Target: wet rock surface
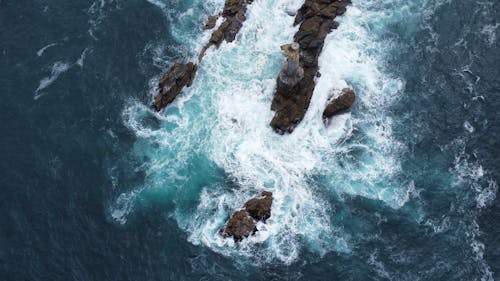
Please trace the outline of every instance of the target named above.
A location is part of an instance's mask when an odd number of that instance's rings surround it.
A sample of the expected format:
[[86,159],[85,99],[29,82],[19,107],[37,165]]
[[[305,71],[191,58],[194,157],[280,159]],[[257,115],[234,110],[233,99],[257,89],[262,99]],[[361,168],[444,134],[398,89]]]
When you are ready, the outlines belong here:
[[220,26],[213,32],[211,37],[209,41],[205,46],[201,52],[199,57],[200,61],[204,55],[205,51],[213,45],[214,45],[218,48],[223,41],[230,42],[234,41],[237,34],[241,28],[246,18],[245,14],[247,9],[247,5],[252,3],[254,0],[226,0],[224,8],[222,14],[224,20]]
[[252,217],[244,210],[241,210],[234,213],[227,223],[225,228],[223,231],[223,235],[226,237],[232,237],[236,242],[240,241],[244,238],[254,234],[257,230],[256,223]]
[[262,191],[261,196],[248,200],[244,205],[244,209],[235,212],[228,221],[225,227],[221,230],[221,234],[225,237],[232,237],[237,242],[241,241],[244,238],[254,234],[257,232],[256,224],[259,221],[265,222],[271,215],[271,208],[273,200],[272,192]]
[[275,111],[275,115],[270,124],[273,129],[280,134],[287,133],[291,133],[303,118],[309,106],[315,86],[314,78],[318,75],[318,58],[322,50],[325,38],[331,30],[338,27],[338,23],[334,21],[336,16],[345,13],[347,5],[351,3],[349,0],[306,0],[297,13],[294,22],[295,25],[300,24],[299,29],[294,37],[294,42],[298,43],[300,47],[299,68],[298,66],[297,71],[303,70],[303,79],[292,85],[285,83],[282,78],[284,69],[282,69],[278,78],[276,92],[272,102],[271,109]]
[[250,200],[245,203],[245,208],[249,215],[256,220],[265,222],[271,215],[271,208],[273,200],[272,193],[265,191],[261,193],[262,198],[254,198]]
[[218,17],[219,16],[209,16],[206,23],[205,22],[204,29],[206,30],[213,29],[215,27]]
[[323,113],[323,119],[328,119],[335,115],[343,113],[351,107],[355,101],[355,93],[352,89],[348,88],[344,88],[341,93],[338,97],[331,100],[326,107]]
[[181,90],[185,87],[189,87],[192,83],[196,73],[197,67],[198,66],[190,62],[185,64],[183,63],[175,63],[162,78],[159,83],[159,93],[154,99],[153,108],[158,111],[165,107],[169,104],[180,94]]

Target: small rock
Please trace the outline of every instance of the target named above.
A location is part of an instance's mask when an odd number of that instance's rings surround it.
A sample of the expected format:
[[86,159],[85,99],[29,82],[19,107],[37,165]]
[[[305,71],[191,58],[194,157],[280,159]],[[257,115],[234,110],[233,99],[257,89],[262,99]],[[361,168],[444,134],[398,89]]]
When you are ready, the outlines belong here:
[[215,27],[218,17],[219,16],[209,16],[207,21],[204,27],[205,30],[213,29]]
[[353,90],[348,88],[344,88],[340,96],[330,101],[325,109],[323,113],[323,119],[327,119],[333,116],[343,112],[348,109],[352,106],[355,100],[355,94]]
[[223,235],[226,237],[232,237],[236,242],[240,241],[244,238],[249,236],[253,234],[257,231],[256,224],[253,218],[249,216],[248,212],[244,210],[239,211],[235,212],[227,223],[226,227],[223,231]]

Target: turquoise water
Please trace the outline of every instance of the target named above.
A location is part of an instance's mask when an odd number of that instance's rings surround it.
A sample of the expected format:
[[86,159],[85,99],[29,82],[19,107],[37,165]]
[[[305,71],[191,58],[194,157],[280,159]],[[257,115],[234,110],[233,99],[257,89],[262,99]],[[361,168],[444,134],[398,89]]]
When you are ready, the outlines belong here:
[[[398,49],[407,47],[407,40],[426,27],[433,12],[446,2],[424,1],[412,3],[391,0],[354,3],[340,20],[340,28],[328,36],[320,61],[320,73],[310,108],[304,120],[293,134],[285,136],[275,135],[268,125],[272,115],[268,108],[274,91],[275,79],[283,59],[278,46],[290,41],[296,30],[292,25],[293,19],[285,11],[298,9],[301,1],[258,1],[249,8],[248,18],[236,42],[222,46],[219,50],[210,50],[201,65],[195,84],[177,101],[162,114],[154,114],[142,102],[134,103],[124,110],[124,122],[138,137],[134,152],[142,158],[150,159],[144,165],[145,183],[121,195],[110,211],[117,222],[126,223],[127,214],[134,211],[135,201],[151,196],[159,196],[175,204],[172,216],[188,235],[188,241],[229,257],[244,257],[259,263],[281,262],[288,265],[299,261],[301,252],[310,252],[322,256],[329,252],[351,254],[356,247],[356,234],[345,230],[345,222],[333,222],[347,219],[332,198],[342,201],[355,195],[374,200],[388,207],[411,215],[413,223],[433,223],[423,221],[426,215],[421,206],[413,210],[399,210],[411,200],[418,200],[420,190],[412,176],[405,175],[401,161],[410,148],[404,141],[395,137],[393,131],[399,118],[390,109],[407,96],[404,78],[391,71],[387,61]],[[255,193],[263,189],[272,191],[275,195],[272,217],[266,225],[260,225],[258,234],[239,245],[217,234],[230,214]],[[223,5],[223,1],[202,6],[192,4],[180,14],[180,21],[173,21],[172,32],[177,40],[190,47],[197,53],[210,32],[191,32],[192,26],[204,12]],[[357,105],[352,112],[339,117],[325,129],[320,117],[328,98],[347,86],[354,88],[358,95]],[[465,164],[457,170],[439,175],[440,180],[451,186],[463,179],[463,173],[479,173]],[[143,122],[147,118],[155,118],[159,122],[153,126]]]
[[[245,23],[235,41],[207,51],[193,84],[163,112],[155,113],[149,106],[163,71],[176,61],[194,61],[211,34],[201,28],[207,16],[222,10],[224,0],[196,1],[103,1],[66,3],[48,0],[34,5],[0,2],[2,33],[3,64],[2,93],[7,93],[2,127],[4,156],[1,162],[8,200],[2,206],[8,215],[2,225],[0,260],[5,280],[441,280],[493,280],[500,265],[498,249],[498,174],[499,94],[498,2],[473,3],[461,0],[437,1],[354,1],[341,18],[339,28],[328,35],[319,62],[320,73],[308,112],[293,134],[280,136],[268,125],[273,116],[270,106],[279,69],[284,59],[279,47],[291,41],[297,29],[287,12],[301,7],[301,0],[256,0],[249,6]],[[257,234],[238,244],[217,234],[231,214],[263,189],[274,192],[272,215],[266,224],[259,224]],[[352,111],[336,117],[325,128],[321,116],[327,100],[349,86],[358,94]],[[471,7],[466,17],[463,6]]]

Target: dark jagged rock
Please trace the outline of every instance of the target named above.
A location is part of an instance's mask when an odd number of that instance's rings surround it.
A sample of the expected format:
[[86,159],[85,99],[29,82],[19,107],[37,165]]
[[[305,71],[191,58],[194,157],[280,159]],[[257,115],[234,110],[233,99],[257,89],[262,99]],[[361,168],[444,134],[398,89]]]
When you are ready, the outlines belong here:
[[236,242],[240,241],[244,238],[249,236],[253,234],[257,231],[256,224],[255,220],[250,216],[246,210],[241,210],[234,213],[227,223],[225,228],[223,231],[223,235],[226,237],[232,237]]
[[244,238],[254,234],[257,232],[256,224],[259,220],[265,222],[271,215],[271,208],[273,200],[272,193],[267,191],[263,191],[260,197],[253,198],[247,201],[244,206],[244,209],[235,212],[228,221],[226,225],[220,232],[224,237],[232,237],[237,242],[241,241]]
[[218,17],[219,16],[209,16],[205,25],[204,24],[204,29],[206,30],[213,29],[215,27]]
[[256,220],[265,222],[271,215],[271,208],[273,200],[272,193],[265,191],[261,193],[262,198],[254,198],[250,200],[245,203],[245,208],[249,215]]
[[203,54],[206,49],[207,49],[212,45],[219,47],[221,43],[225,40],[227,42],[232,42],[241,28],[243,22],[246,18],[245,13],[246,13],[247,5],[252,3],[254,1],[248,0],[227,0],[224,7],[223,12],[224,21],[219,27],[212,35],[208,44],[204,48]]
[[173,101],[185,86],[190,87],[194,78],[198,66],[190,62],[186,64],[182,63],[175,63],[163,77],[159,83],[159,93],[154,99],[153,108],[158,111],[165,107]]
[[306,0],[297,13],[295,18],[294,25],[300,24],[299,29],[294,37],[294,42],[298,43],[300,47],[300,55],[298,71],[303,70],[303,79],[291,87],[288,83],[283,83],[283,66],[277,81],[277,89],[270,108],[276,112],[270,124],[273,129],[279,133],[291,133],[303,118],[309,106],[310,102],[315,86],[314,78],[318,75],[318,58],[322,50],[326,36],[333,29],[338,28],[338,23],[334,21],[336,16],[345,12],[345,7],[351,2],[348,0]]
[[214,45],[218,47],[222,42],[224,39],[225,35],[225,31],[228,27],[230,23],[231,22],[225,21],[219,26],[219,27],[217,30],[212,33],[211,37],[207,46],[210,47],[208,46]]
[[355,100],[355,94],[353,90],[349,88],[344,88],[340,96],[330,101],[326,107],[323,113],[323,119],[327,119],[333,116],[341,113],[345,111],[350,108],[353,104]]

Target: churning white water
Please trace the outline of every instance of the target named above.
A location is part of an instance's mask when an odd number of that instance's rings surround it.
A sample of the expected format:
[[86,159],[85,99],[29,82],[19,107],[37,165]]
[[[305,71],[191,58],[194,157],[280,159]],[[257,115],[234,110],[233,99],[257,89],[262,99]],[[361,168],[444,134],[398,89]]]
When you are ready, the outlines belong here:
[[[284,59],[279,46],[291,42],[298,27],[292,27],[293,17],[285,12],[298,9],[303,2],[299,0],[256,0],[249,6],[243,27],[233,43],[223,43],[219,49],[210,48],[200,65],[194,84],[161,114],[154,113],[145,105],[135,102],[125,109],[123,117],[127,126],[134,131],[138,139],[134,152],[151,160],[144,164],[146,183],[131,192],[122,194],[113,207],[112,216],[123,224],[128,214],[134,207],[134,202],[146,190],[160,191],[176,204],[173,216],[193,244],[204,245],[224,255],[258,256],[261,261],[279,260],[287,264],[296,260],[302,250],[322,254],[329,251],[350,252],[349,235],[331,223],[331,217],[335,215],[335,208],[324,198],[324,194],[351,194],[379,200],[394,208],[400,208],[409,198],[414,184],[397,180],[395,176],[400,170],[399,157],[405,148],[392,137],[392,121],[387,109],[401,93],[405,82],[384,73],[384,55],[392,43],[383,41],[376,33],[396,17],[409,16],[391,10],[390,0],[354,2],[345,15],[337,18],[341,26],[328,36],[319,63],[321,73],[308,111],[304,119],[292,134],[282,136],[273,132],[269,124],[273,114],[270,109],[277,74]],[[233,212],[262,190],[272,191],[274,195],[272,215],[266,224],[259,224],[257,234],[237,245],[230,239],[224,239],[217,233]],[[219,11],[225,1],[217,0],[190,7],[175,20],[167,9],[174,36],[189,47],[192,61],[210,36],[211,31],[195,32],[187,28],[194,22],[201,24],[200,14]],[[320,117],[328,99],[338,94],[343,87],[351,87],[357,92],[357,101],[351,112],[335,117],[327,128]],[[215,173],[219,168],[233,184],[221,182],[210,184],[207,174]],[[155,128],[142,121],[147,116],[153,116],[160,121],[160,128]]]

